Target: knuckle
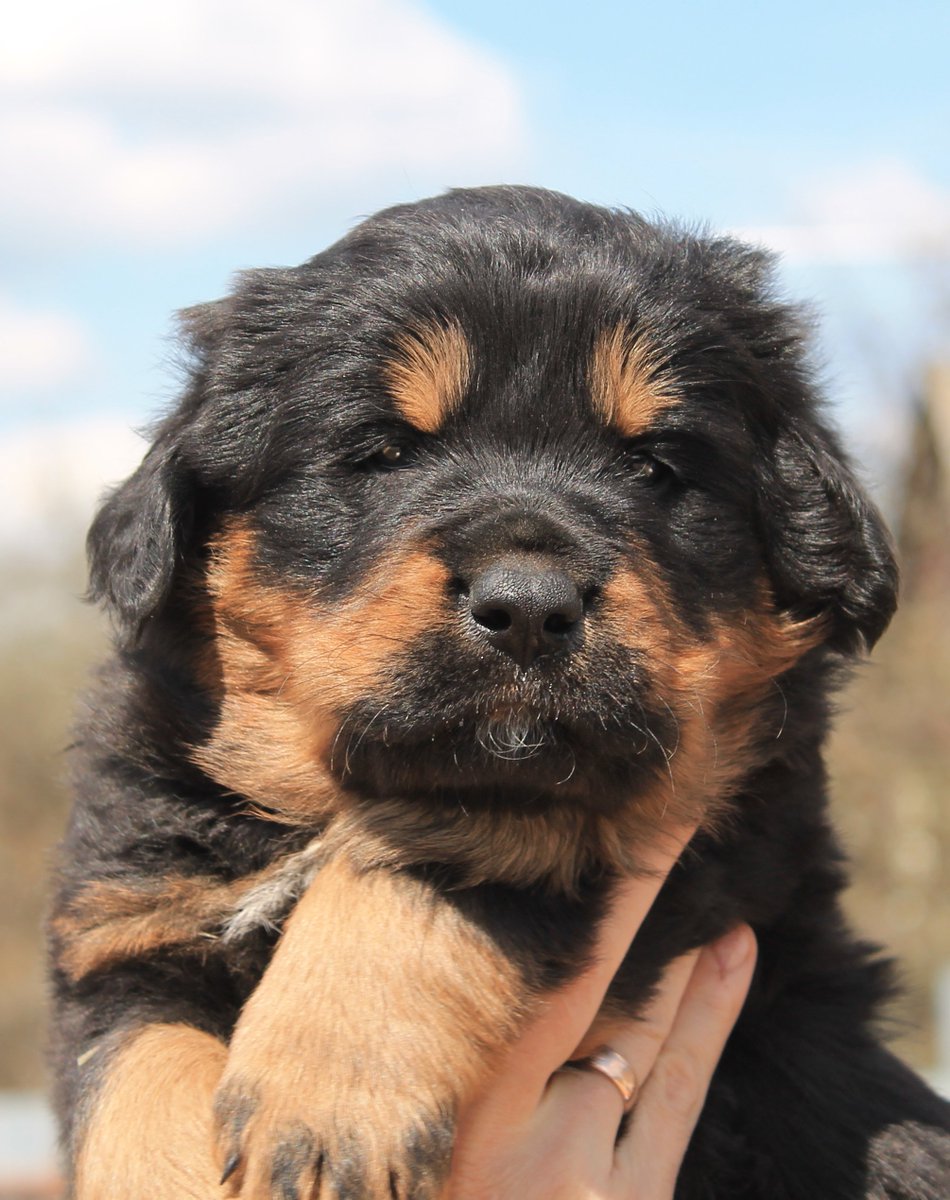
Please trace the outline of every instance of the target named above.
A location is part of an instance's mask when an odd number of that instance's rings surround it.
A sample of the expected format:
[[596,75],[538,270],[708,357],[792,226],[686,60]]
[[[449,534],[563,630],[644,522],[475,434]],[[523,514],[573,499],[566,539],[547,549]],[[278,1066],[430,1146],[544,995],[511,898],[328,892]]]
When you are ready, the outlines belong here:
[[669,1112],[685,1122],[693,1120],[699,1114],[705,1094],[706,1082],[698,1063],[689,1053],[673,1048],[668,1048],[659,1057],[654,1067],[653,1076],[659,1099]]

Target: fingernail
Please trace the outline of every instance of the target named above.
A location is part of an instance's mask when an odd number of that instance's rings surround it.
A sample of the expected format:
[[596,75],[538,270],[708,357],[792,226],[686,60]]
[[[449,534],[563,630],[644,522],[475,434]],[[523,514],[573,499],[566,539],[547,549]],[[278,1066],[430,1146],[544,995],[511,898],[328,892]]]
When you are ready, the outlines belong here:
[[721,975],[725,976],[735,971],[747,961],[754,947],[754,938],[748,926],[739,925],[712,944],[710,948],[716,959]]

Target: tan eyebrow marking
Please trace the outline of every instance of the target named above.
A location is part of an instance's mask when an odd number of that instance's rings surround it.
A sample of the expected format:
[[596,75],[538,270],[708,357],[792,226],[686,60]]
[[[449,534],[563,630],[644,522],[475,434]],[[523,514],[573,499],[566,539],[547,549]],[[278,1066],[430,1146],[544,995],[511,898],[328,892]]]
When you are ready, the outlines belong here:
[[627,437],[635,437],[644,433],[659,413],[677,404],[680,399],[669,380],[665,380],[660,373],[660,357],[644,333],[633,334],[625,325],[619,325],[600,334],[594,346],[589,373],[592,402],[596,413],[608,424]]
[[402,416],[419,430],[429,433],[436,432],[448,414],[460,404],[471,377],[471,348],[460,327],[455,322],[445,325],[434,325],[406,333],[398,343],[396,356],[389,361],[384,369],[384,380]]

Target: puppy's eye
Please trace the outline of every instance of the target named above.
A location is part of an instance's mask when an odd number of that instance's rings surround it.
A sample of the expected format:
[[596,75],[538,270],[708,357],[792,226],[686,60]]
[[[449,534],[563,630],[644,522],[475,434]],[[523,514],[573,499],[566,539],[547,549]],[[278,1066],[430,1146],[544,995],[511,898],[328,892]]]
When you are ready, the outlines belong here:
[[381,447],[366,460],[369,467],[376,470],[386,471],[400,468],[409,465],[412,460],[412,449],[406,445],[395,442],[390,442]]
[[627,453],[626,458],[629,474],[636,480],[646,485],[655,486],[675,480],[675,474],[671,467],[647,451],[641,448],[630,448]]

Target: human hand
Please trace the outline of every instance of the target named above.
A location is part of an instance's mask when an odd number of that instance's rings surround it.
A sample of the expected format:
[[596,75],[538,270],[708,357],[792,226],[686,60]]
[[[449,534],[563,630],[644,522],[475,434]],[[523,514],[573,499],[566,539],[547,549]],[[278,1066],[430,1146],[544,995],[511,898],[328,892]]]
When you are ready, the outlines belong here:
[[601,930],[594,965],[571,985],[552,996],[545,1011],[508,1054],[492,1084],[462,1112],[445,1200],[672,1200],[676,1179],[715,1067],[747,993],[755,963],[755,939],[749,927],[741,925],[715,943],[669,964],[654,998],[641,1018],[613,1028],[609,1045],[631,1064],[639,1086],[627,1132],[618,1145],[617,1135],[624,1110],[622,1095],[612,1081],[596,1070],[558,1070],[582,1042],[616,970],[688,836],[688,832],[671,848],[656,852],[649,877],[623,882]]

